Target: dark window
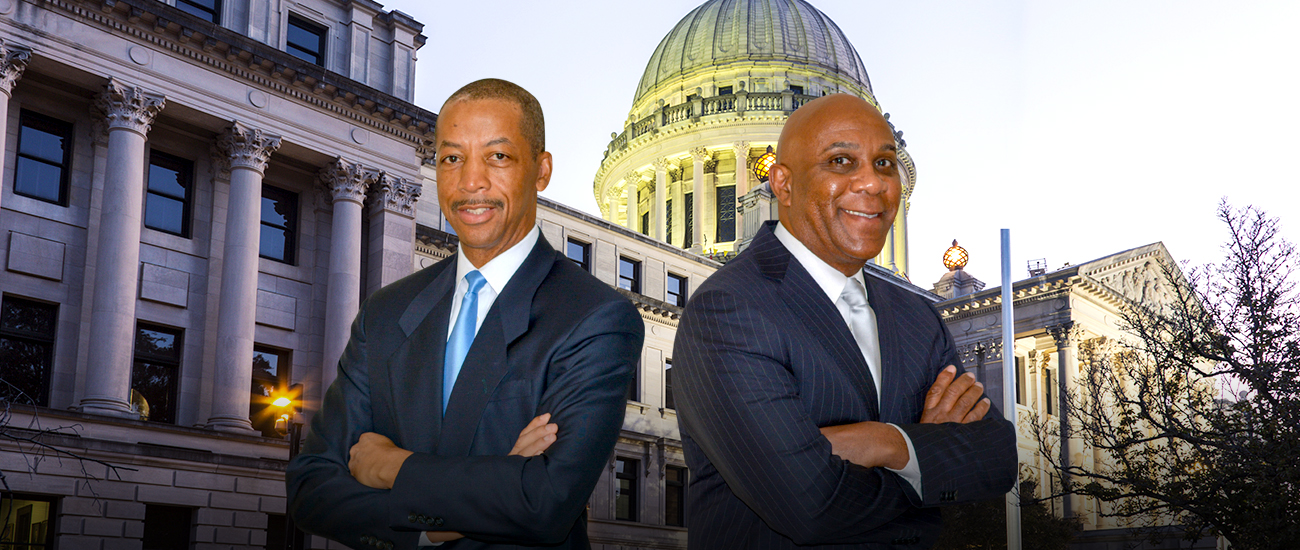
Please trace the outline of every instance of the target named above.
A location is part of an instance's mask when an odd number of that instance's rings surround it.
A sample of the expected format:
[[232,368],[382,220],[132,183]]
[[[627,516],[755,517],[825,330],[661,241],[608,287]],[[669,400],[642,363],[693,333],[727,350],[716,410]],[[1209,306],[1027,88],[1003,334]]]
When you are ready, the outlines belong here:
[[1056,414],[1053,397],[1055,390],[1054,373],[1054,369],[1041,369],[1044,373],[1044,403],[1047,414]]
[[190,237],[190,215],[191,211],[193,166],[191,161],[156,151],[152,151],[147,176],[147,190],[144,217],[144,225],[149,228],[185,237]]
[[324,27],[307,21],[291,14],[288,18],[288,25],[286,41],[286,51],[299,58],[312,63],[323,66],[325,62],[325,48],[327,31]]
[[672,234],[673,226],[672,221],[673,219],[672,200],[670,199],[665,202],[665,214],[666,226],[665,241],[671,244],[672,240]]
[[641,233],[648,236],[650,233],[650,229],[649,212],[641,214]]
[[684,248],[690,248],[694,243],[694,194],[684,194],[684,213]]
[[220,24],[221,0],[176,0],[176,7],[186,12],[216,24]]
[[687,278],[670,273],[668,272],[666,282],[666,302],[681,307],[686,306],[687,294]]
[[729,95],[733,93],[733,86],[723,86],[718,88],[718,95]]
[[254,428],[258,430],[266,437],[281,437],[275,429],[275,422],[280,409],[271,405],[275,398],[285,394],[288,388],[290,352],[255,345],[253,352],[253,357],[250,410],[249,416]]
[[289,264],[294,264],[296,247],[296,230],[298,210],[298,198],[297,194],[274,187],[264,185],[262,191],[260,250],[260,256]]
[[793,94],[804,95],[804,87],[797,85],[790,85],[789,88]]
[[627,393],[627,401],[640,402],[639,379],[641,371],[641,359],[638,357],[637,363],[632,377],[629,381]]
[[615,493],[615,520],[637,521],[637,493],[639,460],[617,457],[615,461],[616,488]]
[[700,96],[696,94],[691,94],[686,97],[686,102],[691,102],[700,99]]
[[590,259],[591,245],[568,238],[566,248],[566,253],[567,257],[577,264],[583,271],[590,272]]
[[24,110],[20,114],[20,126],[14,182],[14,193],[63,206],[67,205],[69,171],[73,124]]
[[[292,523],[287,520],[285,515],[281,514],[266,514],[267,518],[266,530],[266,543],[265,548],[268,550],[279,550],[287,548],[286,533]],[[305,544],[305,533],[297,529],[293,529],[291,536],[294,542],[293,548],[308,548]]]
[[620,257],[619,262],[619,278],[618,287],[637,293],[641,293],[641,262],[624,257]]
[[144,533],[142,550],[172,550],[189,548],[190,544],[193,518],[193,509],[189,508],[151,504],[146,504],[144,523]]
[[665,525],[684,527],[685,489],[688,477],[688,470],[683,467],[668,465],[665,472]]
[[672,376],[672,359],[665,359],[664,368],[664,404],[666,409],[675,409],[675,401],[673,393]]
[[1024,394],[1025,368],[1025,358],[1021,357],[1015,357],[1016,379],[1016,403],[1022,405],[1026,405],[1026,399]]
[[55,514],[54,501],[47,497],[9,493],[0,493],[0,547],[9,550],[38,550],[52,547],[53,531]]
[[717,229],[715,242],[719,243],[735,241],[735,186],[729,186],[716,188],[716,210]]
[[48,406],[50,376],[57,322],[57,306],[6,296],[0,304],[0,401]]
[[132,391],[131,400],[132,406],[139,414],[142,420],[170,423],[175,423],[177,392],[182,344],[182,334],[180,330],[139,323],[137,329],[131,387]]

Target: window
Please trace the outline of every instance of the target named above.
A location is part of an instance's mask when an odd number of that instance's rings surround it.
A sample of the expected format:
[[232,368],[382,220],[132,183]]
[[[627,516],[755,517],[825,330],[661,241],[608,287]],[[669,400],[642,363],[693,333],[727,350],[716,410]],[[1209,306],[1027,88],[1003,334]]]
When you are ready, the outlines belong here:
[[72,124],[29,111],[23,110],[20,114],[20,125],[14,183],[14,193],[63,206],[67,206],[68,180],[71,152]]
[[723,86],[718,88],[718,95],[731,95],[733,92],[733,86]]
[[1020,405],[1026,405],[1026,398],[1024,394],[1025,368],[1025,358],[1017,356],[1015,360],[1016,377],[1015,381],[1016,385],[1016,403]]
[[13,403],[23,403],[44,406],[48,405],[50,377],[57,320],[57,306],[6,296],[0,304],[0,373],[5,383],[0,385],[0,399]]
[[641,262],[624,257],[620,257],[619,264],[619,276],[618,287],[637,293],[641,293]]
[[684,527],[685,492],[688,471],[685,467],[667,465],[665,475],[665,525]]
[[694,199],[694,194],[684,194],[684,240],[685,248],[691,247],[694,243]]
[[150,163],[147,176],[147,190],[144,217],[144,225],[149,228],[185,237],[190,237],[190,220],[192,193],[192,181],[193,167],[191,161],[156,151],[151,151]]
[[637,487],[639,464],[639,460],[616,457],[615,462],[615,520],[637,521]]
[[590,272],[590,257],[591,245],[572,239],[567,239],[566,252],[567,257],[577,264],[579,268],[586,272]]
[[15,550],[37,550],[51,548],[53,536],[54,501],[46,497],[8,493],[0,493],[0,547]]
[[793,94],[802,95],[804,94],[804,87],[797,85],[790,85],[789,88]]
[[259,430],[265,437],[281,437],[275,429],[275,422],[280,409],[270,406],[274,398],[285,393],[288,388],[289,352],[261,346],[254,346],[250,407],[249,417],[255,429]]
[[715,242],[719,243],[735,241],[735,186],[729,186],[716,188],[716,218],[717,222]]
[[291,14],[288,18],[288,26],[286,38],[286,51],[292,55],[311,63],[323,66],[325,62],[325,40],[327,32],[324,27],[307,21]]
[[298,199],[297,194],[264,184],[262,194],[260,248],[260,256],[293,265],[295,259],[296,243],[296,226],[298,210]]
[[180,330],[139,323],[137,329],[131,387],[131,404],[142,420],[170,423],[175,423],[176,406],[182,339]]
[[679,276],[668,272],[666,282],[666,301],[670,304],[682,307],[686,306],[687,292],[687,277]]
[[213,23],[220,24],[221,0],[176,0],[176,7],[181,10]]
[[668,409],[675,409],[675,401],[673,393],[672,376],[672,359],[665,359],[664,368],[664,406]]
[[665,214],[666,226],[665,241],[671,244],[672,240],[672,234],[673,226],[672,221],[673,219],[672,200],[670,199],[665,202]]
[[[307,548],[305,541],[305,533],[299,529],[293,528],[293,523],[287,520],[286,516],[282,514],[266,514],[267,518],[266,529],[266,543],[265,548],[269,550],[279,550],[285,548]],[[286,532],[292,528],[293,547],[287,546]]]
[[650,212],[646,212],[641,215],[641,233],[648,236],[650,228],[649,213]]
[[1054,369],[1047,368],[1042,370],[1044,374],[1044,405],[1047,414],[1056,414],[1056,410],[1053,399],[1053,394],[1055,390],[1054,373]]
[[626,401],[640,402],[639,383],[639,378],[641,371],[641,360],[639,357],[632,377],[629,381],[627,392]]
[[193,519],[193,509],[182,507],[151,504],[146,504],[144,523],[144,533],[142,550],[169,550],[190,548],[190,535]]

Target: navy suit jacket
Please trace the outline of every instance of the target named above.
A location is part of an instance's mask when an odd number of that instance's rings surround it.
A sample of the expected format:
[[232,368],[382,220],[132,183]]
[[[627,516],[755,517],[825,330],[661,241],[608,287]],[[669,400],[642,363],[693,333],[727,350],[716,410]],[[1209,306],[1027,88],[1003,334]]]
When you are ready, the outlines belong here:
[[[441,409],[443,359],[455,279],[455,256],[380,289],[361,306],[333,382],[312,422],[303,449],[287,470],[288,510],[299,528],[360,548],[415,550],[421,530],[455,530],[468,537],[440,547],[446,549],[512,548],[545,544],[557,548],[588,548],[584,506],[610,456],[624,417],[626,391],[643,344],[644,324],[629,301],[552,249],[541,238],[490,308],[466,358],[444,414]],[[414,454],[403,465],[391,491],[364,487],[348,473],[349,448],[367,431],[378,432]],[[557,439],[544,454],[534,457],[507,456],[527,422],[546,412],[559,427]]]
[[[762,229],[749,248],[709,278],[690,299],[677,332],[674,348],[678,414],[687,462],[692,474],[688,491],[687,524],[690,549],[783,549],[810,544],[838,548],[930,547],[939,534],[940,514],[932,505],[996,498],[1011,488],[1017,473],[1014,427],[995,408],[981,421],[968,424],[918,424],[928,389],[945,365],[960,365],[951,337],[934,309],[921,298],[865,273],[869,301],[876,314],[882,362],[882,384],[878,400],[867,365],[838,309],[775,236],[771,222]],[[904,430],[912,441],[922,474],[921,496],[900,476],[883,468],[863,468],[834,455],[818,428],[863,421],[892,422]]]

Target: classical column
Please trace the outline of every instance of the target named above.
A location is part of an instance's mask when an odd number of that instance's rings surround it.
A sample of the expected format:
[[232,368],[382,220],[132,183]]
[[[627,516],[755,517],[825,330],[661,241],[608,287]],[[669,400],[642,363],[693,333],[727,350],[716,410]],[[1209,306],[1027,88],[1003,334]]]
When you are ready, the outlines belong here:
[[[368,175],[371,200],[369,215],[368,273],[366,294],[370,293],[411,273],[413,250],[411,244],[415,239],[415,204],[422,191],[421,184],[381,171],[370,171]],[[328,374],[332,380],[332,371]]]
[[362,205],[366,194],[366,174],[361,165],[337,158],[320,172],[320,180],[332,197],[333,212],[331,227],[331,240],[324,336],[323,379],[332,382],[335,376],[337,364],[350,336],[350,326],[358,310],[360,298],[361,268]]
[[650,234],[655,239],[663,241],[665,237],[665,210],[667,170],[670,163],[664,158],[658,158],[653,163],[655,174],[655,190],[652,205],[653,210],[652,219],[654,231]]
[[684,242],[685,219],[684,186],[685,186],[684,175],[680,168],[669,168],[669,184],[673,207],[667,221],[672,237],[671,245],[683,248],[690,247],[690,242]]
[[224,431],[249,432],[253,430],[249,417],[250,396],[259,260],[261,190],[264,171],[271,156],[281,145],[281,138],[235,121],[217,140],[214,146],[215,160],[229,170],[230,191],[227,211],[215,364],[212,410],[207,424],[209,428]]
[[748,162],[750,147],[750,143],[746,141],[740,141],[733,143],[736,159],[736,197],[742,197],[749,191],[748,184],[748,175],[749,173]]
[[638,232],[638,207],[639,199],[637,193],[640,177],[636,172],[628,172],[625,177],[625,184],[623,188],[623,193],[625,208],[625,226],[630,230],[634,232]]
[[[27,65],[31,52],[29,48],[7,42],[0,37],[0,121],[8,122],[9,104],[13,87],[21,77]],[[8,169],[3,160],[8,157],[5,152],[7,129],[0,129],[0,174],[8,174]]]
[[693,251],[698,252],[702,250],[702,238],[704,226],[702,222],[704,218],[703,213],[705,190],[704,179],[704,162],[711,159],[710,153],[704,147],[696,147],[690,151],[693,161],[693,195],[693,223],[692,242],[686,245]]
[[107,131],[107,158],[96,254],[89,346],[90,350],[84,396],[81,402],[83,412],[120,416],[132,416],[129,400],[131,379],[143,206],[146,134],[155,118],[166,103],[165,97],[123,83],[111,77],[105,90],[96,97],[93,109],[103,116],[103,126]]
[[[1068,404],[1067,399],[1068,395],[1067,382],[1071,375],[1069,367],[1073,362],[1073,342],[1075,338],[1072,320],[1048,328],[1049,333],[1053,339],[1057,348],[1057,377],[1058,393],[1057,412],[1060,434],[1060,455],[1061,473],[1063,486],[1069,483],[1069,475],[1067,470],[1071,463],[1070,455],[1071,443]],[[1068,518],[1072,517],[1072,495],[1067,495],[1062,498],[1062,517]]]

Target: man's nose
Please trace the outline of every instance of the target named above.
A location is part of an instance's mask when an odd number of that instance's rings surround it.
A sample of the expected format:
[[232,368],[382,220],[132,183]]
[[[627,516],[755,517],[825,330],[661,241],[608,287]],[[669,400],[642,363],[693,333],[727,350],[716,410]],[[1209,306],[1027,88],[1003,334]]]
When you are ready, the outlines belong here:
[[481,158],[468,157],[465,161],[458,187],[463,191],[469,193],[474,193],[486,189],[490,187],[490,181],[488,177],[487,163]]

